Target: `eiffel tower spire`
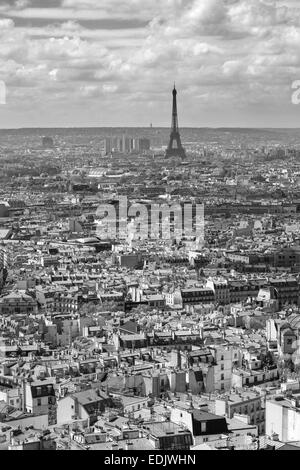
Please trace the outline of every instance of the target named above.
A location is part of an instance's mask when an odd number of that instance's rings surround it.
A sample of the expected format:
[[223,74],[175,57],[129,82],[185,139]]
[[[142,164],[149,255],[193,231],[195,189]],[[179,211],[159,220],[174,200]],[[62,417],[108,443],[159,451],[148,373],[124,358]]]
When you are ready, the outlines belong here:
[[184,148],[182,146],[178,123],[177,100],[177,92],[175,82],[174,84],[174,88],[172,92],[173,96],[173,103],[172,118],[171,131],[170,140],[168,148],[166,152],[166,158],[179,157],[183,159],[186,157]]

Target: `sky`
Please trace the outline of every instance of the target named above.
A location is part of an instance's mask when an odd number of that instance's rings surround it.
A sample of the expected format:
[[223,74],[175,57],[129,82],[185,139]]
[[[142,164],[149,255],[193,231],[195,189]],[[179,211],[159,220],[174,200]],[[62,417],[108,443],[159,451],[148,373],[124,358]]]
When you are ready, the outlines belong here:
[[169,127],[171,123],[172,88],[175,80],[178,91],[179,126],[184,127],[300,127],[300,106],[292,103],[292,83],[300,78],[300,0],[48,0],[0,0],[0,80],[6,87],[6,104],[0,104],[0,128],[41,127],[140,126]]

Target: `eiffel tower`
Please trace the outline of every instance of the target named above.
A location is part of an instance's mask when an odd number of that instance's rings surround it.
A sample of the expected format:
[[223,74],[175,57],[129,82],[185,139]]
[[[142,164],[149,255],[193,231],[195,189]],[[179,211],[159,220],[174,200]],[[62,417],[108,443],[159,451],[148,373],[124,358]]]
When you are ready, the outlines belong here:
[[166,152],[166,158],[177,157],[184,159],[186,156],[185,151],[182,145],[179,130],[178,122],[177,103],[177,91],[174,83],[174,88],[172,93],[173,95],[173,103],[172,120],[170,140],[168,148]]

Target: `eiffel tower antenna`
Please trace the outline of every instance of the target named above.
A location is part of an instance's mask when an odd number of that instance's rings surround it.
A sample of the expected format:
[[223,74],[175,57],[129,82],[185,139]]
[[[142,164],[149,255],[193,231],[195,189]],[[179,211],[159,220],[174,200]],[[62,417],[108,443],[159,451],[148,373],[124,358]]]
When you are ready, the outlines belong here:
[[181,140],[179,129],[178,121],[177,102],[177,94],[176,85],[174,81],[174,88],[172,92],[173,96],[172,122],[171,127],[171,131],[170,140],[168,148],[166,152],[166,158],[177,157],[184,159],[186,156],[185,151],[182,145]]

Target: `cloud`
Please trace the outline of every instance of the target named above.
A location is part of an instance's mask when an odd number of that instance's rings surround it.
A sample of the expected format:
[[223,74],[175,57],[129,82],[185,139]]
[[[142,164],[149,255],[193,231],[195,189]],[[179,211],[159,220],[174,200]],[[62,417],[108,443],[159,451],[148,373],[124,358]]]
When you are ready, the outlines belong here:
[[290,101],[290,84],[296,79],[300,79],[300,10],[296,1],[244,0],[127,0],[51,0],[42,9],[40,0],[26,2],[8,2],[0,7],[0,79],[7,81],[11,105],[31,100],[34,92],[37,103],[54,102],[64,105],[80,106],[101,104],[106,115],[118,124],[121,117],[128,119],[128,105],[134,119],[138,124],[144,103],[152,102],[151,112],[155,112],[158,120],[169,122],[169,91],[175,79],[178,84],[184,122],[190,123],[201,107],[225,118],[241,106],[247,114],[247,105],[256,106],[259,114],[260,105],[267,103],[270,108],[270,120],[274,119],[275,112]]

